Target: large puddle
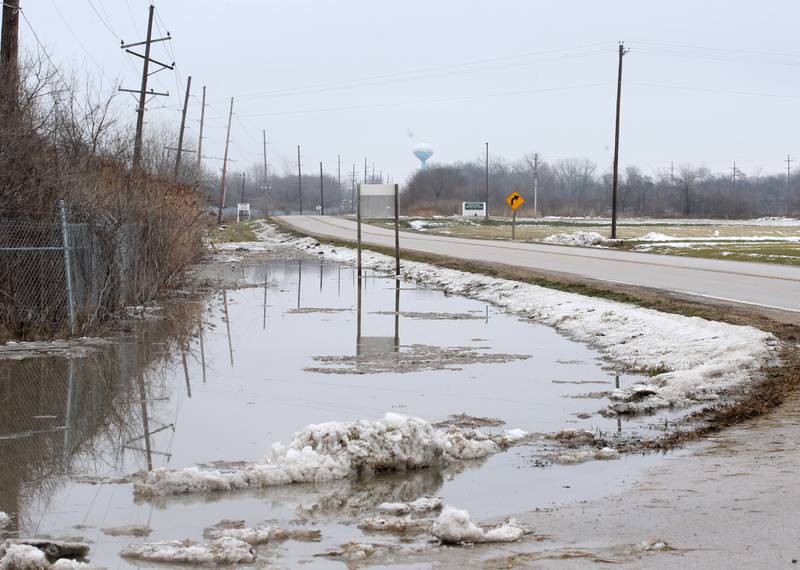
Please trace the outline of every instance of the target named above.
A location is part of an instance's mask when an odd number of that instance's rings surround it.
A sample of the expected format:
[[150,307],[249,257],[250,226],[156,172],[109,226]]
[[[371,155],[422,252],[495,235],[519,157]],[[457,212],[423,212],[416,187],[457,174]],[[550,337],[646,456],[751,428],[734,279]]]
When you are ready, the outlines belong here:
[[[392,476],[224,494],[171,497],[148,501],[134,499],[131,482],[107,480],[156,467],[178,468],[214,461],[256,461],[265,455],[273,442],[284,440],[308,424],[334,420],[376,419],[389,412],[415,415],[432,422],[460,413],[503,420],[506,428],[550,433],[570,427],[613,433],[647,430],[654,418],[627,422],[597,414],[605,400],[585,396],[632,384],[638,377],[614,374],[591,348],[569,341],[550,329],[495,310],[487,304],[368,274],[360,289],[352,267],[306,260],[272,261],[245,269],[251,288],[222,291],[207,299],[187,300],[164,309],[165,317],[133,324],[130,337],[84,359],[42,358],[0,362],[0,508],[13,518],[5,534],[91,540],[91,561],[110,568],[139,567],[117,555],[128,543],[187,538],[202,541],[203,530],[223,519],[242,519],[250,526],[268,520],[285,527],[297,524],[322,530],[321,542],[289,541],[260,548],[261,560],[282,565],[342,566],[339,562],[313,556],[348,541],[397,542],[397,537],[363,534],[355,525],[384,501],[410,501],[422,495],[435,495],[481,519],[602,496],[620,490],[660,458],[648,455],[573,465],[542,465],[534,448],[522,445],[457,470],[428,469]],[[148,537],[111,536],[101,530],[138,524],[153,529]]]

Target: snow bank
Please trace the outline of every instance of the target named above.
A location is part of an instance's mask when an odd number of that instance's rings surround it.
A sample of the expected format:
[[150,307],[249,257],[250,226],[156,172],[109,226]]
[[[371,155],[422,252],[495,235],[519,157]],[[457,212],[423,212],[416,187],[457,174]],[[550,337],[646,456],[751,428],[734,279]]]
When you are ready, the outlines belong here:
[[134,493],[140,496],[156,496],[265,487],[295,483],[311,483],[341,479],[356,475],[387,471],[401,471],[433,466],[452,461],[481,458],[499,451],[508,444],[504,436],[494,436],[498,443],[482,432],[450,426],[446,429],[436,429],[428,422],[419,418],[391,413],[387,413],[382,419],[347,422],[332,422],[310,425],[294,435],[289,445],[274,444],[270,454],[261,461],[225,470],[190,468],[179,470],[156,469],[148,473],[144,479],[134,482]]
[[451,506],[446,506],[441,514],[432,526],[432,534],[444,543],[452,544],[496,542],[513,542],[521,539],[527,530],[520,523],[513,519],[508,519],[501,525],[493,529],[486,531],[472,522],[468,512]]
[[575,246],[596,246],[602,244],[606,241],[605,237],[596,232],[577,231],[573,233],[561,233],[548,236],[542,240],[546,243]]
[[413,513],[415,514],[441,510],[443,506],[443,502],[441,498],[435,497],[427,497],[421,497],[411,502],[395,503],[383,503],[378,506],[378,510],[385,513],[396,515],[403,515]]
[[[665,407],[678,407],[716,399],[729,390],[749,382],[776,353],[779,342],[773,335],[748,326],[737,326],[698,318],[660,312],[618,302],[552,290],[534,285],[438,267],[430,264],[402,261],[402,273],[405,278],[436,287],[450,294],[479,299],[553,327],[569,338],[593,345],[608,359],[630,371],[648,372],[666,370],[629,389],[615,391],[606,413],[638,413]],[[260,238],[267,243],[287,245],[324,254],[326,258],[346,263],[354,263],[357,257],[354,249],[324,245],[314,239],[290,237],[277,231],[273,226],[261,225]],[[385,255],[364,251],[362,261],[364,267],[389,274],[394,273],[394,259]]]
[[0,512],[0,527],[2,527],[6,525],[10,522],[10,518],[5,512],[1,511]]
[[179,541],[164,541],[152,543],[132,544],[126,547],[119,555],[125,558],[154,562],[206,564],[230,564],[251,563],[255,561],[256,555],[252,547],[245,541],[227,537],[213,540],[206,545],[198,544],[191,540]]

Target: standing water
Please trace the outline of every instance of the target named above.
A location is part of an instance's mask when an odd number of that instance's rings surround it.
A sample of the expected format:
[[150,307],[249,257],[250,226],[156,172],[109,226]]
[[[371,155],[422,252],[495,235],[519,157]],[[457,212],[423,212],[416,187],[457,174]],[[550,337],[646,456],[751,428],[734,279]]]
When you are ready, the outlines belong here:
[[359,280],[353,267],[307,260],[276,260],[245,268],[250,287],[219,292],[207,298],[171,303],[160,316],[131,324],[131,335],[83,358],[47,357],[0,361],[0,510],[12,516],[3,536],[70,538],[91,541],[91,562],[111,568],[139,567],[118,555],[130,543],[185,539],[203,542],[203,530],[224,519],[244,520],[247,527],[266,521],[288,529],[298,525],[321,530],[320,541],[289,541],[260,547],[258,560],[292,567],[301,562],[338,567],[337,561],[313,556],[347,542],[398,542],[398,537],[365,534],[356,525],[385,501],[411,501],[423,495],[440,496],[445,502],[468,510],[476,520],[602,496],[618,490],[659,459],[653,455],[570,465],[546,464],[534,447],[522,445],[451,470],[423,469],[399,474],[226,493],[181,495],[146,500],[134,497],[130,475],[156,468],[180,469],[198,464],[228,465],[262,459],[274,441],[288,441],[293,433],[313,423],[381,418],[388,412],[413,415],[435,423],[457,413],[496,421],[486,422],[536,433],[549,433],[572,427],[608,433],[642,431],[649,426],[641,420],[627,422],[601,416],[602,394],[640,379],[636,376],[614,374],[590,347],[562,338],[552,329],[501,312],[483,303],[371,274]]

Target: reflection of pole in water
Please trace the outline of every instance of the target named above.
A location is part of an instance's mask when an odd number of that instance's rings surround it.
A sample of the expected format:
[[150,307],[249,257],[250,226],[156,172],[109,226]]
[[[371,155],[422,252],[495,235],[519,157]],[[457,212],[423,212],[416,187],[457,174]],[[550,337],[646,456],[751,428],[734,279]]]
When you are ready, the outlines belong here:
[[267,286],[268,288],[267,281],[268,277],[267,276],[267,269],[265,266],[264,279],[264,290],[263,309],[262,326],[262,330],[266,330],[266,320],[267,298]]
[[184,347],[182,351],[182,365],[184,373],[188,397],[191,398],[191,387],[189,374],[187,360],[187,353],[189,349],[188,342]]
[[399,338],[399,329],[400,307],[400,279],[396,277],[395,284],[395,315],[394,342],[395,352],[399,352],[399,347],[400,343]]
[[230,329],[230,322],[228,309],[227,296],[227,292],[224,288],[223,291],[224,313],[225,318],[227,335],[231,367],[235,366],[234,365],[233,352],[232,345]]
[[[622,426],[621,419],[618,415],[617,420],[617,430],[618,434],[621,434],[622,430]],[[620,375],[616,373],[615,378],[615,388],[618,389],[620,388]]]
[[153,469],[151,445],[148,413],[147,406],[147,397],[145,389],[145,385],[143,372],[141,368],[141,364],[139,364],[138,377],[138,382],[140,397],[142,419],[147,466],[148,472]]
[[302,274],[302,258],[298,262],[298,274],[297,297],[297,309],[300,309],[301,292]]
[[205,385],[206,382],[206,368],[204,348],[204,337],[203,332],[204,324],[201,315],[200,331],[199,329],[200,341],[201,362],[202,368],[202,380]]
[[64,446],[63,454],[66,461],[71,453],[72,415],[73,400],[75,393],[75,384],[74,359],[70,358],[68,361],[68,365],[67,378],[68,384],[65,417]]
[[362,314],[362,279],[360,275],[357,280],[357,324],[356,347],[356,356],[360,356],[361,340]]
[[337,295],[340,299],[341,295],[341,265],[338,265],[337,284]]
[[488,324],[489,316],[489,310],[488,303],[485,307],[485,323]]
[[323,265],[321,262],[319,265],[319,283],[320,293],[322,293],[323,289]]

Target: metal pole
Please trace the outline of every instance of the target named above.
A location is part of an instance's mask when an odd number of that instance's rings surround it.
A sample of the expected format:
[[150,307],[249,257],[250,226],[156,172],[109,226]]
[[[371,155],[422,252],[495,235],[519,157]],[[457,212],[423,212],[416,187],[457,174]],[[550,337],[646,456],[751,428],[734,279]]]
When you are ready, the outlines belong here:
[[300,157],[300,145],[297,145],[297,155],[298,177],[298,191],[299,203],[300,215],[303,216],[302,193],[302,179]]
[[618,76],[616,104],[615,139],[613,168],[612,191],[612,216],[611,239],[616,239],[617,212],[618,174],[619,142],[620,124],[621,89],[622,85],[623,56],[628,52],[624,49],[624,45],[621,41],[619,47]]
[[514,208],[512,211],[512,238],[511,236],[512,241],[515,241],[515,233],[516,215],[516,211]]
[[76,317],[75,313],[74,296],[72,277],[72,268],[70,250],[69,231],[67,220],[65,204],[63,200],[59,200],[59,207],[60,221],[62,229],[63,252],[65,277],[66,281],[68,314],[70,327],[70,332],[74,334]]
[[323,164],[324,163],[320,162],[320,214],[324,217],[324,203],[323,182]]
[[362,244],[361,221],[361,196],[362,184],[358,184],[357,199],[357,273],[360,279],[362,275]]
[[395,249],[395,273],[399,279],[400,273],[400,251],[399,228],[399,184],[394,184],[394,211]]

